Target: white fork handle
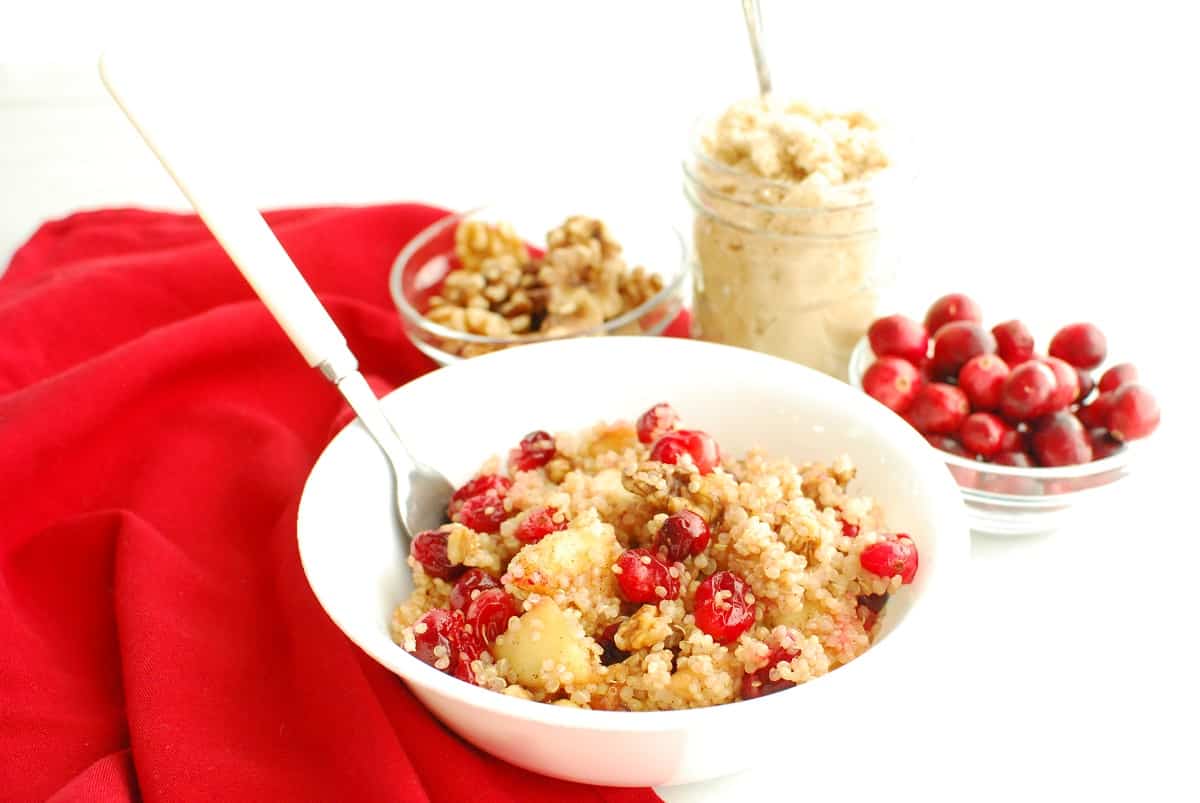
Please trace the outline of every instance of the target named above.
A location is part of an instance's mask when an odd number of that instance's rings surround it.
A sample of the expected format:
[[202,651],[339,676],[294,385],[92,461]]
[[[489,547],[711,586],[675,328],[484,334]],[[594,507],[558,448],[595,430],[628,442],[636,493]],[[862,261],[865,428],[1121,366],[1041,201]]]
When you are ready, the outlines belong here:
[[233,188],[232,177],[220,168],[220,156],[208,150],[185,117],[172,112],[170,92],[156,81],[159,75],[151,64],[110,53],[100,57],[99,71],[105,86],[257,294],[310,366],[318,368],[335,383],[358,367],[344,337],[257,210],[242,200]]

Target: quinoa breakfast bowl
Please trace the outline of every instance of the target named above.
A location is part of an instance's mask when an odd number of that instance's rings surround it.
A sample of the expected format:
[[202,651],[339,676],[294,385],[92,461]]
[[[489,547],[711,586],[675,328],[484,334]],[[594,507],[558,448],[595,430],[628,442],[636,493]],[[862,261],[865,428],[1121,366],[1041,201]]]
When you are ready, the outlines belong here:
[[[944,636],[966,558],[968,533],[955,485],[942,464],[904,423],[846,385],[795,364],[735,348],[675,339],[615,337],[562,340],[486,355],[430,374],[390,394],[383,403],[409,447],[460,486],[477,477],[476,490],[505,476],[504,514],[464,492],[453,502],[459,521],[443,529],[445,566],[429,558],[428,543],[404,544],[396,530],[387,465],[357,423],[340,432],[317,462],[305,488],[298,521],[300,556],[314,593],[336,624],[368,654],[399,675],[438,718],[476,746],[518,765],[557,777],[609,785],[659,785],[709,779],[765,761],[787,745],[797,719],[820,724],[822,743],[805,748],[806,760],[819,761],[821,744],[846,744],[867,722],[891,717],[878,708],[878,688],[944,668]],[[470,677],[435,640],[422,656],[419,639],[494,597],[516,607],[503,617],[475,610],[472,624],[487,632],[486,654],[466,664]],[[753,503],[764,487],[788,501],[790,522],[764,526],[770,505]],[[915,559],[870,573],[871,553],[897,546]],[[826,615],[780,602],[797,580]],[[586,583],[560,584],[560,577],[593,560],[599,568]],[[639,434],[637,417],[667,399],[681,417],[651,416]],[[554,377],[542,393],[521,393],[520,376]],[[491,578],[458,594],[458,608],[450,597],[466,576]],[[755,733],[763,738],[729,739],[730,733]]]

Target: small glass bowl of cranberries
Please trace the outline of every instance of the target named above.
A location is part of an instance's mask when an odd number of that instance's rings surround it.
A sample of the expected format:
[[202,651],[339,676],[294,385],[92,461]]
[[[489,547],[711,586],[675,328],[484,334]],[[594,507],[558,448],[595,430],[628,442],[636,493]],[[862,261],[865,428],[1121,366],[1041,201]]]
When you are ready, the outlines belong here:
[[[391,297],[415,346],[441,365],[526,343],[594,335],[690,335],[691,285],[686,246],[680,233],[671,227],[615,217],[567,217],[577,206],[559,201],[543,207],[531,204],[482,206],[465,212],[449,212],[433,221],[403,247],[388,276]],[[585,272],[589,280],[585,287],[580,279]]]
[[1128,475],[1145,438],[1155,431],[1160,415],[1156,400],[1140,382],[1134,364],[1109,359],[1107,341],[1099,327],[1086,323],[1031,327],[1019,320],[985,323],[978,303],[953,293],[936,301],[923,320],[894,314],[877,320],[853,351],[848,369],[849,382],[902,416],[939,451],[961,489],[974,531],[994,535],[1036,535],[1060,530],[1078,504]]

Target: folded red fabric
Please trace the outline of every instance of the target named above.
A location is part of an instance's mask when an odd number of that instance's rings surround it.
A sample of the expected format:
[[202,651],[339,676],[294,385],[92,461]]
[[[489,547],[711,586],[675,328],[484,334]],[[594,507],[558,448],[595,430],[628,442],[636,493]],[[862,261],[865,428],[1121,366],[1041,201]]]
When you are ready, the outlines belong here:
[[[338,394],[304,363],[200,222],[193,216],[126,209],[81,213],[45,225],[17,252],[0,283],[0,800],[190,800],[637,801],[658,799],[648,790],[603,789],[553,780],[513,767],[472,748],[436,723],[397,678],[358,651],[325,616],[305,583],[294,544],[296,507],[305,476],[344,412]],[[402,244],[444,211],[417,205],[279,211],[266,217],[344,332],[376,389],[388,390],[434,367],[407,340],[386,292],[386,272]]]

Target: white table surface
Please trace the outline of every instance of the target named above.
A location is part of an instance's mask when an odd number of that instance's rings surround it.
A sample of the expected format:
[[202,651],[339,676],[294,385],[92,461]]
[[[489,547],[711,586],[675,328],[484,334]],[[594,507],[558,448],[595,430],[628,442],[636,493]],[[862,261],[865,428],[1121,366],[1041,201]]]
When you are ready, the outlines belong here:
[[[1106,11],[1017,2],[989,12],[937,3],[773,4],[767,6],[778,86],[824,97],[861,99],[908,131],[919,175],[903,214],[903,274],[890,303],[909,310],[950,289],[974,293],[989,316],[1096,321],[1107,330],[1114,356],[1136,360],[1167,414],[1138,473],[1069,528],[1050,537],[1000,540],[975,537],[962,628],[901,696],[891,726],[864,733],[861,745],[824,745],[818,723],[779,723],[777,732],[738,737],[795,741],[794,758],[717,782],[659,790],[671,802],[746,799],[1198,799],[1194,757],[1200,720],[1194,608],[1200,565],[1200,526],[1190,511],[1199,439],[1193,411],[1195,320],[1197,141],[1192,80],[1200,71],[1182,19],[1156,3]],[[239,141],[231,162],[260,206],[418,199],[456,205],[522,193],[553,193],[641,211],[648,222],[680,212],[677,171],[683,129],[695,111],[748,90],[751,79],[735,3],[676,3],[609,3],[604,14],[576,6],[442,3],[397,8],[368,25],[322,19],[326,37],[320,59],[275,53],[248,79],[227,82],[220,102]],[[38,55],[6,58],[0,31],[0,264],[40,221],[81,208],[128,204],[180,209],[183,200],[101,92],[91,67],[104,24]]]

